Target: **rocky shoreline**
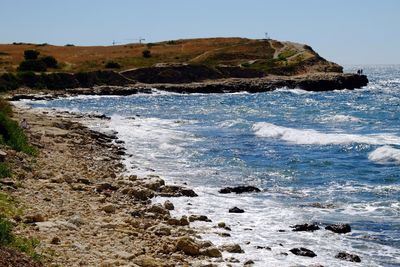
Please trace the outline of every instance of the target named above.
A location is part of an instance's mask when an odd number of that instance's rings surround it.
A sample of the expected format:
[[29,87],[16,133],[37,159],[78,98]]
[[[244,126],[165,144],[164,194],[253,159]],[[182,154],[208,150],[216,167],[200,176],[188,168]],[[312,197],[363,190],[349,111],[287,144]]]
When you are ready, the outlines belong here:
[[[174,209],[173,197],[193,197],[197,196],[193,190],[177,185],[166,185],[163,179],[157,176],[138,177],[134,175],[125,176],[121,157],[124,153],[124,148],[118,145],[114,135],[98,133],[91,130],[79,123],[80,118],[68,113],[55,113],[18,107],[15,111],[15,119],[26,118],[30,125],[27,134],[32,144],[39,148],[39,155],[32,159],[21,153],[7,151],[8,157],[12,158],[16,174],[3,189],[7,191],[18,200],[24,211],[23,217],[14,218],[16,222],[23,222],[24,227],[18,227],[18,233],[27,236],[32,236],[41,241],[39,249],[46,259],[45,266],[208,266],[212,266],[209,260],[223,262],[221,250],[209,242],[201,240],[195,231],[190,227],[190,223],[198,218],[183,216],[175,218],[170,215],[170,210]],[[169,197],[163,204],[153,204],[150,199],[155,196]]]
[[73,87],[63,88],[63,86],[58,87],[62,89],[47,90],[36,90],[27,88],[23,88],[10,92],[8,100],[15,101],[23,99],[43,100],[58,97],[62,97],[78,95],[113,95],[124,96],[142,93],[151,93],[153,89],[176,93],[187,94],[198,93],[211,94],[245,92],[256,93],[273,91],[280,88],[299,89],[310,91],[323,91],[342,90],[347,89],[351,90],[364,87],[368,84],[368,79],[366,75],[335,73],[315,73],[311,74],[294,76],[269,76],[258,78],[235,78],[211,80],[201,82],[181,83],[135,83],[131,81],[128,83],[103,85],[94,83],[87,87]]

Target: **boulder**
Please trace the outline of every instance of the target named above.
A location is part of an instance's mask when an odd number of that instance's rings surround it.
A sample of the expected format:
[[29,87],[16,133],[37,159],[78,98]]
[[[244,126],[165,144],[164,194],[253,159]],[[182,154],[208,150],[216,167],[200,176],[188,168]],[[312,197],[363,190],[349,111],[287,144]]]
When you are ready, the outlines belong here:
[[333,224],[325,227],[326,230],[329,230],[336,233],[340,233],[339,234],[351,232],[351,226],[348,224]]
[[244,210],[237,207],[232,207],[234,208],[229,209],[229,213],[244,213],[245,211]]
[[361,260],[359,256],[354,254],[352,254],[345,252],[340,252],[334,257],[342,260],[344,260],[352,262],[361,262]]
[[300,256],[309,257],[313,257],[317,256],[314,252],[308,249],[302,247],[298,248],[294,248],[289,251],[296,255]]
[[222,254],[218,248],[214,247],[207,247],[209,248],[201,249],[200,251],[201,255],[203,255],[205,256],[217,258],[222,257]]
[[225,244],[220,247],[221,250],[226,251],[230,253],[244,253],[244,252],[240,246],[239,244]]
[[187,237],[183,237],[178,240],[176,244],[176,249],[182,251],[186,254],[192,256],[196,256],[200,255],[200,246],[192,239]]
[[179,197],[183,196],[190,197],[197,197],[198,195],[191,189],[180,186],[170,185],[167,185],[160,187],[158,195],[165,197]]
[[190,214],[189,219],[190,222],[199,221],[211,222],[211,221],[207,216],[203,215],[191,215]]
[[174,210],[174,206],[172,202],[168,200],[166,201],[165,201],[163,206],[164,206],[165,209],[170,210]]
[[307,231],[312,232],[320,229],[318,225],[313,223],[314,224],[309,224],[305,223],[307,224],[300,224],[292,226],[290,227],[294,229],[291,231]]
[[142,186],[152,190],[157,191],[161,188],[160,187],[165,185],[165,181],[162,179],[158,177],[149,177],[148,179],[142,180]]
[[147,188],[141,187],[127,187],[123,189],[122,188],[121,193],[126,194],[132,197],[136,200],[143,201],[149,200],[149,199],[154,197],[154,191],[151,190]]
[[238,194],[250,192],[258,192],[262,191],[258,188],[253,186],[238,186],[236,187],[227,187],[220,190],[219,189],[219,193],[223,194],[234,193]]

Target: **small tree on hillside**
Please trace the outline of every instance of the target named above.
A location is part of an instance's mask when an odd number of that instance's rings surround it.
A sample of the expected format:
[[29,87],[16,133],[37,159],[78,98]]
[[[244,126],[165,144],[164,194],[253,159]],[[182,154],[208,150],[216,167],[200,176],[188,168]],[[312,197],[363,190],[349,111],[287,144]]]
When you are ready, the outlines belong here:
[[46,57],[42,57],[41,60],[42,61],[45,63],[48,68],[56,68],[58,67],[58,63],[56,59],[52,56],[44,56]]
[[25,60],[36,60],[40,54],[41,53],[35,50],[25,50],[24,52],[24,56]]
[[151,56],[151,51],[149,50],[146,50],[142,51],[142,56],[145,58],[150,58]]

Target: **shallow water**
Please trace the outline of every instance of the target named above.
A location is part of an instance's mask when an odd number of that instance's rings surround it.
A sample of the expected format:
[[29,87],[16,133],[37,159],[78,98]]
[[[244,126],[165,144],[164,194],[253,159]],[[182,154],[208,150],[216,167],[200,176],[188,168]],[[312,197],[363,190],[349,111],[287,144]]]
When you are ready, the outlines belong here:
[[[217,95],[182,95],[157,92],[151,95],[137,95],[126,97],[82,97],[27,103],[35,107],[66,109],[87,112],[99,112],[112,116],[111,122],[92,127],[115,129],[133,157],[127,158],[126,163],[130,171],[143,175],[149,173],[162,175],[169,182],[186,183],[201,195],[193,199],[173,199],[178,214],[205,214],[214,221],[212,225],[224,220],[232,229],[230,237],[221,237],[215,233],[224,230],[212,229],[203,236],[217,244],[238,242],[247,253],[233,256],[242,261],[252,258],[258,266],[280,266],[307,265],[318,263],[328,266],[361,266],[333,258],[340,250],[360,255],[363,266],[400,266],[400,66],[362,66],[371,81],[367,88],[355,91],[313,92],[283,89],[268,93],[250,94],[245,93]],[[290,225],[309,222],[326,223],[350,223],[353,230],[350,234],[340,235],[323,230],[311,233],[291,232]],[[216,192],[222,187],[245,184],[256,186],[265,190],[260,194],[221,195]],[[313,250],[318,256],[313,259],[281,254],[299,245]],[[228,209],[235,205],[246,210],[244,214],[229,214]],[[195,223],[200,229],[209,227],[209,223]],[[326,204],[329,208],[322,208],[315,203]],[[271,250],[255,248],[267,245]],[[354,73],[357,66],[347,68]]]

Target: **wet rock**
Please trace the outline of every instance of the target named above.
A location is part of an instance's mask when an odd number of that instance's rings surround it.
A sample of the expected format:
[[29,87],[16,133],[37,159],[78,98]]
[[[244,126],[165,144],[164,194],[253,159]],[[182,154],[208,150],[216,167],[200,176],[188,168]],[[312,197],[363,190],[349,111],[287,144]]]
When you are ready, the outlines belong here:
[[128,188],[124,188],[121,192],[130,196],[137,200],[144,201],[148,200],[154,197],[155,196],[154,191],[151,190],[143,187],[126,187]]
[[298,248],[294,248],[289,251],[296,255],[300,256],[309,257],[313,257],[317,256],[314,252],[308,249],[302,247]]
[[325,227],[326,230],[329,230],[336,233],[340,233],[339,234],[351,232],[351,226],[348,224],[333,224]]
[[169,211],[162,206],[160,205],[162,204],[156,204],[151,206],[146,210],[149,212],[150,212],[162,215],[169,215]]
[[252,260],[248,260],[244,262],[244,266],[248,266],[253,265],[256,263]]
[[309,224],[305,223],[307,224],[300,224],[292,226],[290,227],[293,228],[292,231],[305,231],[312,232],[320,229],[318,225],[313,223],[314,224]]
[[197,197],[198,195],[191,189],[186,188],[181,186],[170,185],[166,185],[161,187],[160,187],[158,195],[165,197],[179,197],[183,196],[190,197]]
[[334,257],[336,258],[347,261],[354,262],[361,262],[361,260],[359,256],[354,254],[352,254],[345,252],[340,252]]
[[234,193],[239,194],[251,192],[260,192],[262,191],[258,188],[253,186],[238,186],[236,187],[227,187],[220,190],[219,189],[219,193],[223,194]]
[[165,201],[163,206],[164,206],[165,209],[170,210],[174,210],[174,206],[172,202],[168,200],[166,201]]
[[191,222],[198,221],[211,222],[211,221],[207,216],[203,215],[190,215],[189,217],[189,221]]
[[241,261],[233,257],[230,257],[225,259],[226,262],[234,263],[238,263]]
[[182,237],[184,238],[181,238],[177,241],[176,246],[177,250],[183,251],[186,254],[192,256],[196,256],[200,255],[200,246],[196,243],[195,243],[193,239],[186,237]]
[[245,211],[244,210],[237,207],[232,207],[234,208],[229,209],[229,213],[244,213]]
[[150,177],[149,179],[143,180],[142,186],[152,190],[154,191],[158,191],[161,187],[165,185],[165,181],[162,179],[158,177]]
[[226,251],[230,253],[244,253],[244,252],[240,246],[241,245],[235,244],[225,244],[220,247],[221,250]]
[[263,249],[271,251],[271,248],[267,246],[256,246],[256,249]]
[[207,256],[210,257],[219,258],[217,257],[222,257],[222,254],[218,248],[214,247],[207,247],[209,248],[201,249],[200,251],[201,255]]

